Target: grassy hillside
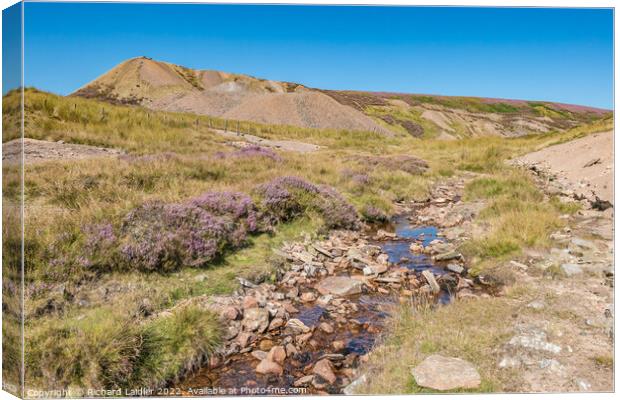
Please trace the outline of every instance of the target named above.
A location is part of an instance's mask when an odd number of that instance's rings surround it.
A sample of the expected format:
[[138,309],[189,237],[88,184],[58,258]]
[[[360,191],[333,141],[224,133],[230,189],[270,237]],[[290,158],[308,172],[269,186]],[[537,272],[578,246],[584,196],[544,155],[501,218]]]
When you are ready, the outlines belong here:
[[560,130],[564,130],[610,116],[609,111],[592,108],[547,102],[538,102],[467,97],[458,97],[387,93],[358,92],[354,91],[323,91],[342,104],[352,107],[372,117],[391,131],[408,133],[413,136],[431,138],[435,137],[450,138],[459,138],[481,136],[519,136],[544,133]]
[[[189,114],[150,111],[145,108],[115,105],[91,99],[66,98],[30,89],[25,92],[26,137],[118,148],[128,152],[122,157],[44,162],[25,166],[26,292],[27,382],[34,387],[106,387],[162,384],[201,360],[218,342],[221,329],[210,312],[194,306],[166,313],[176,305],[198,296],[229,293],[237,287],[236,276],[271,280],[275,265],[271,250],[283,242],[305,234],[316,235],[351,216],[348,203],[362,220],[373,221],[393,212],[394,201],[426,198],[429,185],[444,177],[468,171],[483,172],[498,180],[507,172],[504,159],[547,145],[612,127],[610,117],[569,131],[509,139],[497,137],[470,138],[459,141],[422,140],[403,133],[389,138],[370,132],[306,129],[241,122],[243,131],[268,138],[302,140],[323,146],[319,152],[304,154],[277,152],[269,149],[237,150],[209,128],[231,126],[235,122]],[[181,218],[183,222],[203,214],[207,198],[222,191],[238,192],[264,216],[270,217],[267,225],[251,229],[238,219],[230,221],[244,230],[225,233],[210,259],[196,259],[191,253],[167,253],[166,243],[161,243],[161,257],[124,265],[125,249],[142,249],[134,229],[146,226],[146,233],[158,232],[158,221],[143,216],[155,209],[164,218]],[[279,188],[281,176],[292,176],[303,180],[294,190],[293,206],[286,215],[276,215],[269,208],[269,188]],[[18,123],[19,93],[13,92],[3,98],[3,129],[14,127]],[[4,197],[15,200],[19,189],[17,166],[4,165]],[[495,182],[485,181],[470,189],[472,197],[483,195]],[[489,218],[499,218],[498,240],[504,240],[503,216],[489,214]],[[483,242],[471,254],[489,255]],[[419,170],[417,157],[428,161],[429,170]],[[194,234],[194,225],[188,224],[188,234]],[[332,186],[340,196],[320,185]]]

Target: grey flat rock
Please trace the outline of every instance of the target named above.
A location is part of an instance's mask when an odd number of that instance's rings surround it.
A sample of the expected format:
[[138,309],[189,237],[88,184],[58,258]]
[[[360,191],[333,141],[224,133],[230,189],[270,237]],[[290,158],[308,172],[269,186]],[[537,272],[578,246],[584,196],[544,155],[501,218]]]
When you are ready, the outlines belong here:
[[477,388],[481,382],[481,378],[475,367],[469,362],[456,358],[437,355],[431,355],[425,359],[422,363],[412,369],[411,372],[415,380],[418,385],[424,387],[442,391],[458,389],[470,389]]
[[341,276],[327,277],[319,283],[316,288],[322,295],[327,295],[329,294],[339,296],[345,296],[362,293],[362,283],[361,281]]

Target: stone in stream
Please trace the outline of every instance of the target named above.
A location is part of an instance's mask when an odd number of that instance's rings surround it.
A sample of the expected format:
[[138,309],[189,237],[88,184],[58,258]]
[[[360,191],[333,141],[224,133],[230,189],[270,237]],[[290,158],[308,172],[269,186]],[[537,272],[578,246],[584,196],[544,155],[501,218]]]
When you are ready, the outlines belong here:
[[326,295],[330,294],[338,296],[345,296],[362,293],[362,282],[358,280],[342,276],[334,276],[323,279],[316,288],[322,295]]
[[266,358],[271,361],[275,362],[281,365],[282,365],[285,360],[287,356],[286,352],[283,346],[278,345],[271,348]]
[[239,316],[239,312],[236,307],[231,306],[227,307],[226,307],[222,313],[222,317],[228,320],[236,320]]
[[455,251],[455,246],[449,243],[439,241],[439,242],[434,244],[430,249],[433,253],[437,253],[446,254],[451,253]]
[[317,244],[314,244],[313,247],[316,251],[330,258],[331,258],[335,257],[326,249],[322,247]]
[[324,332],[330,334],[334,332],[334,329],[332,325],[326,322],[321,322],[319,325],[319,329]]
[[422,274],[427,281],[430,286],[432,292],[435,293],[439,293],[440,289],[440,287],[435,278],[432,272],[428,270],[424,270],[423,272],[422,270]]
[[446,269],[450,271],[460,275],[464,270],[464,269],[461,265],[452,263],[446,266]]
[[412,253],[420,253],[424,252],[424,248],[422,244],[416,243],[415,242],[410,244],[409,248]]
[[327,359],[322,359],[315,364],[312,370],[314,374],[319,376],[330,384],[333,384],[336,380],[336,376],[333,371],[333,367],[331,362]]
[[284,326],[285,321],[281,318],[277,317],[273,319],[269,325],[268,330],[274,330]]
[[310,292],[304,292],[300,297],[301,301],[304,302],[312,302],[316,300],[316,296],[314,293]]
[[448,261],[454,259],[458,259],[462,258],[462,255],[457,252],[454,251],[450,252],[444,253],[434,256],[434,260],[437,261]]
[[260,308],[249,308],[244,311],[243,325],[247,331],[256,331],[260,333],[264,332],[268,328],[269,324],[269,313],[266,309]]
[[364,276],[365,275],[377,275],[383,273],[387,271],[388,267],[386,264],[367,264],[363,269]]
[[476,388],[480,385],[481,381],[480,375],[472,364],[461,359],[450,357],[446,357],[439,355],[431,355],[420,364],[411,370],[413,376],[418,386],[424,387],[442,391],[458,389],[469,389]]
[[258,360],[261,361],[267,358],[267,352],[260,350],[256,350],[251,352],[251,355]]
[[332,295],[323,295],[317,299],[317,303],[322,306],[326,306],[332,301],[333,297]]
[[335,351],[339,351],[344,349],[346,346],[346,344],[341,340],[337,340],[332,342],[332,347]]
[[386,230],[379,229],[377,232],[375,237],[379,240],[389,239],[393,239],[396,238],[396,234],[395,233],[384,231]]
[[290,330],[294,332],[292,333],[306,333],[310,332],[310,328],[304,324],[301,320],[294,318],[288,321],[285,325],[287,330]]
[[384,253],[385,254],[380,254],[376,259],[377,263],[384,265],[388,265],[389,263],[389,255]]
[[290,356],[294,355],[298,353],[298,349],[291,343],[289,343],[287,344],[285,349],[288,356]]
[[314,375],[306,375],[294,381],[293,386],[298,387],[304,387],[310,384],[314,378]]
[[264,374],[283,375],[283,369],[278,363],[269,360],[265,358],[258,364],[256,368],[256,372],[260,374]]

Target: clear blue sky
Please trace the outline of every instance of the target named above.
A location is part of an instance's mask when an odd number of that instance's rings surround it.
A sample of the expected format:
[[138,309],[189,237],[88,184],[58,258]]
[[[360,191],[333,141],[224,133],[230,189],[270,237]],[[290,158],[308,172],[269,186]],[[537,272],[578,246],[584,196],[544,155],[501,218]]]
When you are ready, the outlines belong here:
[[25,85],[61,94],[68,94],[126,59],[142,55],[194,68],[223,70],[329,89],[347,89],[546,100],[611,108],[613,103],[613,11],[609,9],[555,9],[287,6],[111,4],[25,3]]

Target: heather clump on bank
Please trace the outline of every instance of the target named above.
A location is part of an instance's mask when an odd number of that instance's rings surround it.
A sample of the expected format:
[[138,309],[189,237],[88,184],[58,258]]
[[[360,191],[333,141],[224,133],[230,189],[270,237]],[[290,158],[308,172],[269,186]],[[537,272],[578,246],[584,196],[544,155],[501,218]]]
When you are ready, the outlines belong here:
[[128,214],[124,220],[121,228],[120,247],[121,259],[127,266],[149,271],[172,271],[184,266],[201,266],[207,263],[217,256],[227,245],[237,245],[242,241],[241,237],[233,235],[233,232],[238,233],[226,219],[202,209],[192,204],[165,204],[158,202],[151,202],[139,207]]
[[279,162],[283,161],[283,158],[276,152],[271,149],[264,147],[258,146],[252,145],[254,146],[248,146],[232,152],[227,153],[219,152],[216,156],[220,158],[238,158],[242,159],[247,158],[252,158],[259,157],[271,159],[272,161]]
[[208,192],[182,203],[166,203],[159,201],[149,201],[130,211],[123,219],[116,231],[111,223],[92,225],[85,228],[84,255],[79,257],[78,262],[88,268],[102,270],[132,270],[166,272],[175,271],[182,267],[203,267],[223,254],[225,250],[242,247],[247,241],[249,235],[272,230],[273,225],[316,212],[328,228],[356,228],[358,221],[356,210],[335,189],[324,185],[315,185],[297,177],[281,177],[260,186],[257,190],[262,197],[258,208],[249,196],[240,192]]
[[354,207],[350,204],[334,189],[325,185],[315,185],[297,177],[291,176],[277,177],[269,182],[259,186],[257,190],[262,199],[261,206],[272,222],[277,223],[287,221],[309,212],[317,213],[324,221],[327,228],[338,228],[355,229],[358,224],[357,214]]
[[408,155],[397,155],[395,156],[374,156],[362,157],[360,161],[366,165],[374,168],[379,167],[392,171],[401,171],[409,173],[413,175],[418,175],[426,172],[429,167],[427,162],[419,158]]
[[118,269],[167,272],[174,271],[183,266],[202,267],[220,255],[227,248],[235,248],[244,245],[249,234],[259,232],[258,219],[256,207],[250,197],[242,193],[232,192],[208,192],[200,196],[183,203],[166,203],[159,201],[149,201],[134,209],[125,216],[116,232],[111,223],[107,223],[89,226],[84,229],[86,237],[84,248],[86,257],[82,261],[85,267],[113,270]]

